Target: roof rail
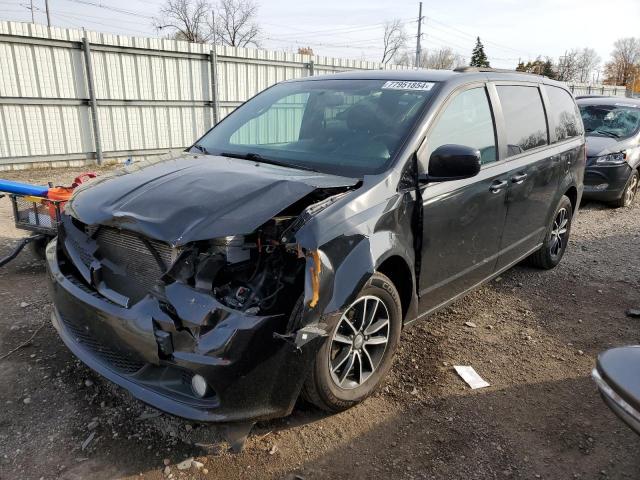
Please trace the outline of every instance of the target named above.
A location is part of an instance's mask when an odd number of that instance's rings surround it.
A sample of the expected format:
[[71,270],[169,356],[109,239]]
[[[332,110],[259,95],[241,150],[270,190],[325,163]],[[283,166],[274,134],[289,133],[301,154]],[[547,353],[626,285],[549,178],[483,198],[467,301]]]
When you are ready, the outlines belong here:
[[499,69],[488,67],[481,67],[465,66],[457,67],[452,71],[460,73],[479,72],[487,72],[510,73],[529,73],[527,72],[519,72],[515,70],[507,69]]

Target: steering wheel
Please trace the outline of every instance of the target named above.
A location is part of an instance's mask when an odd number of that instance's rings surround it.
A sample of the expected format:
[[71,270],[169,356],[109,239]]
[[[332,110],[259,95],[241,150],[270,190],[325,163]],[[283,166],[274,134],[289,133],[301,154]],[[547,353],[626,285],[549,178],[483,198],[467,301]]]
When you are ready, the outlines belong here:
[[372,137],[371,140],[372,143],[377,141],[384,144],[387,148],[390,155],[396,147],[400,136],[394,134],[386,133],[381,133],[383,134],[378,134]]

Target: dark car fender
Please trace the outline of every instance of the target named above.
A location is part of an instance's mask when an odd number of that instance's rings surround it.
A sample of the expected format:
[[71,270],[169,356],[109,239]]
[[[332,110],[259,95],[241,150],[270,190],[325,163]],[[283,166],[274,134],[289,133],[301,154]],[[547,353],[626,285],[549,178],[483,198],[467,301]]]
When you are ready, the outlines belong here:
[[[332,212],[323,212],[309,221],[296,235],[296,239],[305,252],[317,252],[317,256],[307,254],[304,309],[297,323],[291,326],[291,333],[298,331],[314,333],[303,339],[297,334],[299,347],[315,335],[327,335],[341,314],[355,299],[362,288],[375,272],[379,270],[391,277],[397,275],[403,285],[396,285],[403,300],[403,310],[405,320],[413,318],[417,315],[417,301],[415,281],[414,228],[413,224],[415,200],[411,192],[395,192],[392,196],[383,201],[359,211],[357,207],[359,195],[352,199],[346,198],[331,207]],[[314,304],[314,272],[319,271],[316,286],[318,302]],[[336,223],[335,214],[344,216]],[[343,215],[349,211],[354,215]]]

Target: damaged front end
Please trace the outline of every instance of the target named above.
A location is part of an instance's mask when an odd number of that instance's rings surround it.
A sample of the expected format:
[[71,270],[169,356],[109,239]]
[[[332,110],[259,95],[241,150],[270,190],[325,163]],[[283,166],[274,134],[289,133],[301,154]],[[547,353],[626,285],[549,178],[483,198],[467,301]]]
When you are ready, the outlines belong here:
[[47,254],[54,308],[53,322],[64,342],[85,363],[141,400],[167,412],[197,421],[250,421],[286,415],[291,411],[325,331],[320,310],[322,259],[316,245],[304,245],[296,241],[296,232],[315,214],[344,196],[356,183],[300,191],[297,199],[249,233],[194,240],[183,243],[162,241],[145,235],[140,224],[105,222],[97,224],[78,218],[78,197],[64,217],[57,240],[48,245]]

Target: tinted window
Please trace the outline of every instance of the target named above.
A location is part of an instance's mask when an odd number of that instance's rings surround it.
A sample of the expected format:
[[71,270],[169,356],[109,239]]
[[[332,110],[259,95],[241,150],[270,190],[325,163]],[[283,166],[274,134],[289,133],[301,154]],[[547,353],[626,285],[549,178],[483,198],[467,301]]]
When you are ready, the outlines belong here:
[[505,121],[506,132],[508,147],[508,156],[516,155],[530,149],[547,144],[547,131],[546,120],[542,102],[539,91],[537,87],[517,86],[497,86],[498,93]]
[[435,149],[446,144],[455,144],[480,149],[482,164],[496,161],[496,147],[494,125],[487,94],[484,88],[475,88],[463,92],[456,96],[447,106],[445,110],[437,120],[436,124],[429,134],[427,159]]
[[241,106],[198,141],[199,147],[212,154],[226,154],[240,156],[258,153],[264,160],[317,170],[324,172],[357,177],[385,170],[413,127],[426,101],[437,85],[431,82],[403,82],[380,80],[313,80],[281,83],[266,90]]
[[569,93],[559,87],[547,86],[546,90],[549,99],[550,107],[550,116],[554,121],[556,138],[558,142],[572,137],[578,136],[582,134],[582,127],[578,109],[573,99]]

